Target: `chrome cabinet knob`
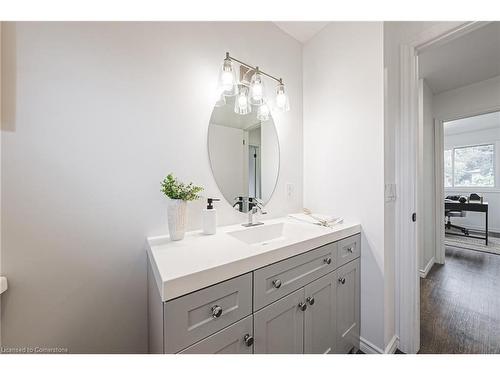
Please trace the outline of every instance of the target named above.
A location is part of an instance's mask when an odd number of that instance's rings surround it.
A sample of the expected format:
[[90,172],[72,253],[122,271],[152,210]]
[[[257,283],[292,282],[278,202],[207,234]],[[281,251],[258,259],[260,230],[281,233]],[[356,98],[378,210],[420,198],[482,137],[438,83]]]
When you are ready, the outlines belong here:
[[308,297],[306,300],[307,303],[312,306],[313,304],[314,306],[315,301],[314,297]]
[[282,284],[281,280],[277,279],[273,281],[272,284],[276,289],[279,289],[280,288]]
[[214,318],[218,318],[222,315],[223,309],[218,305],[216,305],[211,308],[212,312],[212,317]]
[[329,257],[328,257],[324,259],[324,263],[328,264],[327,265],[331,264],[332,259]]
[[253,335],[252,337],[250,334],[246,334],[243,338],[244,341],[246,345],[247,346],[249,347],[253,345],[254,341]]
[[345,284],[346,280],[344,277],[340,277],[342,278],[339,278],[338,282],[339,280],[339,284],[340,282],[343,286]]
[[305,311],[307,308],[307,307],[306,303],[302,302],[298,304],[298,306],[301,311]]

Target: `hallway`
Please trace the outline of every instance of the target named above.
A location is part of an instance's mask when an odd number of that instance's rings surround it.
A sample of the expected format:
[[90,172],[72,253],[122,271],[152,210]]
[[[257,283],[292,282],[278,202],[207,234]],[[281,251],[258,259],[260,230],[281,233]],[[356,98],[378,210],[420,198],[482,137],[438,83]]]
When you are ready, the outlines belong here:
[[426,279],[421,279],[421,345],[420,354],[460,353],[464,354],[477,353],[500,353],[500,256],[491,254],[450,247],[446,247],[446,266],[435,264],[429,273]]

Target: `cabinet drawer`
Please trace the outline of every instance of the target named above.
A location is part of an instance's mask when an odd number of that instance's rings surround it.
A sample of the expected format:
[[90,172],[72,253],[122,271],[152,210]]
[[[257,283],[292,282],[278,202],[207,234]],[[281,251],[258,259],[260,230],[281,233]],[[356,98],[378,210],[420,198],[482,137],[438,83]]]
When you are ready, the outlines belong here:
[[310,282],[332,271],[336,268],[337,248],[337,243],[332,243],[311,251],[279,262],[254,271],[254,311],[255,311],[271,303],[293,291],[298,289]]
[[360,252],[361,244],[360,245],[361,238],[360,234],[358,234],[353,236],[346,238],[338,242],[338,266],[341,266],[360,256]]
[[164,312],[164,327],[165,353],[175,353],[251,314],[252,310],[252,283],[251,272],[241,276],[195,292],[165,303]]
[[253,354],[253,316],[249,316],[224,329],[208,337],[180,352],[180,354]]

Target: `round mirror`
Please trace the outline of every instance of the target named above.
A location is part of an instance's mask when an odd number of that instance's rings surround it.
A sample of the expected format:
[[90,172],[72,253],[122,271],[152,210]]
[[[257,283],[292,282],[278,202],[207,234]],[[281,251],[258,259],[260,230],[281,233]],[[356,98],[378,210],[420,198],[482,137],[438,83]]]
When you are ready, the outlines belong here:
[[234,112],[235,96],[232,97],[226,97],[226,103],[220,106],[215,106],[210,119],[208,134],[208,148],[212,171],[218,186],[224,197],[235,209],[241,212],[248,212],[258,202],[265,205],[270,199],[277,183],[279,168],[279,146],[277,132],[270,113],[267,120],[262,121],[257,118],[258,107],[252,106],[252,112],[242,115]]

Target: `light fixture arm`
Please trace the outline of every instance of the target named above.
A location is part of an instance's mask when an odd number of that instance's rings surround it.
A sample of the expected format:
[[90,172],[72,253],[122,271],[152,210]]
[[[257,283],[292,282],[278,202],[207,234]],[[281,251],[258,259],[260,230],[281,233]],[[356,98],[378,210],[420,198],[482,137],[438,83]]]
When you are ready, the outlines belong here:
[[283,78],[277,78],[261,70],[256,66],[255,67],[248,64],[231,56],[230,56],[229,52],[226,52],[226,60],[230,60],[238,63],[252,70],[257,71],[261,74],[262,74],[272,79],[281,84],[283,84],[282,79]]

